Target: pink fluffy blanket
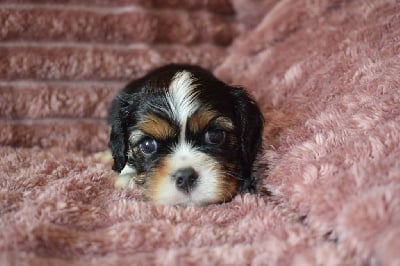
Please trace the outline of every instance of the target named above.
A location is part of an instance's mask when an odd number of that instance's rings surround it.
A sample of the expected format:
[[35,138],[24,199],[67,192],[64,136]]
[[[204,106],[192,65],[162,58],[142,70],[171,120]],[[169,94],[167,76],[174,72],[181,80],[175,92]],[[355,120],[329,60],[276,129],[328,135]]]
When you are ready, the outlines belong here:
[[[371,0],[329,1],[286,0],[154,1],[128,0],[54,1],[7,0],[0,3],[0,242],[0,265],[344,265],[400,265],[400,4],[394,0]],[[246,87],[259,103],[265,115],[264,149],[255,168],[260,193],[238,195],[232,202],[200,208],[185,208],[154,205],[143,200],[134,189],[116,190],[112,185],[113,173],[110,166],[96,159],[94,153],[105,149],[108,136],[104,120],[108,105],[115,92],[128,80],[138,77],[152,68],[170,62],[195,63],[208,68],[226,82]]]

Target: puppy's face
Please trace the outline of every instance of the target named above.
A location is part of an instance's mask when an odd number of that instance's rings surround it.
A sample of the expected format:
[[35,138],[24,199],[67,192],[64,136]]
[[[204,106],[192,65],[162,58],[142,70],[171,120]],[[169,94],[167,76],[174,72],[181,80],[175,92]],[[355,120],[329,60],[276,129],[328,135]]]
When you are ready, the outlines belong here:
[[129,84],[116,98],[111,107],[109,121],[111,127],[110,146],[114,159],[114,170],[121,172],[116,181],[116,186],[123,187],[136,185],[144,190],[144,195],[153,202],[174,205],[204,205],[229,201],[238,191],[251,188],[254,184],[251,174],[252,165],[261,141],[262,117],[256,105],[243,90],[231,87],[218,80],[207,71],[195,66],[171,65],[152,71],[146,76]]

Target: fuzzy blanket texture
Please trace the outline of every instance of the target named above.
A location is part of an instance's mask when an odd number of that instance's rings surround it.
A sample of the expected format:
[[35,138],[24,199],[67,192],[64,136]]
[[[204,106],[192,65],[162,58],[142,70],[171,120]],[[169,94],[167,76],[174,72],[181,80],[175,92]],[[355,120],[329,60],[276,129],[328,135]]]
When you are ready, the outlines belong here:
[[[215,0],[88,0],[1,0],[0,8],[0,265],[318,265],[400,265],[400,2],[396,0]],[[95,158],[94,153],[107,149],[108,132],[105,120],[110,100],[127,81],[139,77],[151,69],[172,62],[198,64],[211,70],[227,83],[245,86],[258,101],[265,116],[264,147],[255,170],[260,193],[238,195],[229,203],[201,208],[186,208],[154,205],[143,200],[139,192],[133,189],[117,190],[112,186],[114,175],[110,165]]]

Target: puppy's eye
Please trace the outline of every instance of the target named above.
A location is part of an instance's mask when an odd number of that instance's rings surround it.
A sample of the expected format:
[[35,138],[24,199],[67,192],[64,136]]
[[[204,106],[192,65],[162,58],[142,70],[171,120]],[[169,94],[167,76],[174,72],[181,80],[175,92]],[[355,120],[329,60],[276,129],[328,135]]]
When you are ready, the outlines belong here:
[[147,136],[139,145],[139,147],[143,154],[147,155],[151,155],[155,153],[157,151],[158,145],[156,140],[152,138],[148,137]]
[[207,144],[216,145],[221,144],[225,141],[225,137],[226,137],[225,131],[221,130],[210,130],[205,133],[205,141]]

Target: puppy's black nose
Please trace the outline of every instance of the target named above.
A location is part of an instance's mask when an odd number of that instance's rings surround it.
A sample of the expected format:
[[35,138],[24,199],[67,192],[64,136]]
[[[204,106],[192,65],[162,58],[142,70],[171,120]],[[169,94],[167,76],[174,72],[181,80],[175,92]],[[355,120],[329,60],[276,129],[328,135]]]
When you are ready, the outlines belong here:
[[191,167],[180,169],[172,176],[175,178],[176,186],[178,189],[188,194],[195,185],[197,178],[198,180],[198,175],[196,171]]

